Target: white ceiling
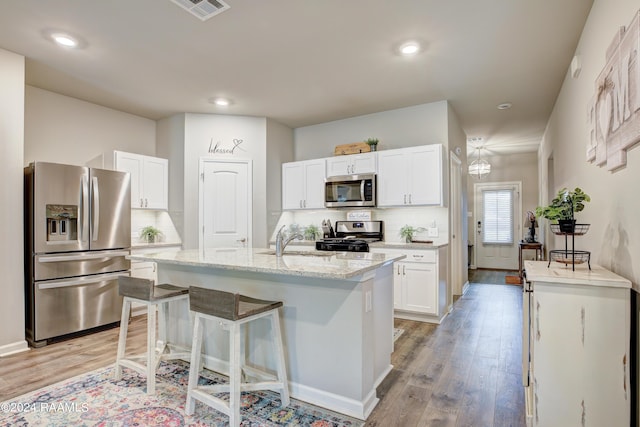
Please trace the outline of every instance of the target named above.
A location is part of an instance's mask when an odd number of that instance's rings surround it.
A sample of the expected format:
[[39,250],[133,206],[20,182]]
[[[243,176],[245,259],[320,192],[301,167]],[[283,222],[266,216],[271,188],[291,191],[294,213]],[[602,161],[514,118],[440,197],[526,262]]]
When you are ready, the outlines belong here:
[[[469,137],[482,137],[490,153],[504,154],[536,150],[565,75],[593,0],[225,0],[231,8],[203,22],[168,0],[4,0],[0,1],[0,47],[26,56],[26,82],[30,85],[156,120],[180,112],[213,113],[270,117],[292,128],[446,99],[450,101]],[[60,49],[44,36],[50,30],[64,30],[82,38],[84,45],[81,49]],[[408,38],[421,41],[426,49],[414,58],[398,56],[393,49]],[[209,98],[222,95],[233,99],[233,105],[224,109],[208,103]],[[496,105],[510,101],[514,107],[500,112]]]

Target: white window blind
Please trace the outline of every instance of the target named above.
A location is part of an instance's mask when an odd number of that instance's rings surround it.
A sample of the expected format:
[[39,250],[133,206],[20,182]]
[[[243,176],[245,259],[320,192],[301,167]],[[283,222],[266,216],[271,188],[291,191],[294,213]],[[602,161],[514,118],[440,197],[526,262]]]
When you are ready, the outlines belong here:
[[513,190],[509,189],[501,189],[499,190],[483,190],[483,217],[484,223],[482,228],[483,232],[483,243],[488,244],[513,244]]

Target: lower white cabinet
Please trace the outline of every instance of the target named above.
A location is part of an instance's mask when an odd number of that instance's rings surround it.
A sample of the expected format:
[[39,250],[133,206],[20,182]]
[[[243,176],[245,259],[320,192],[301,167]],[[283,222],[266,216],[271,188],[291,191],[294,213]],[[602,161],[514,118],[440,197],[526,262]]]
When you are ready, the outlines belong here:
[[394,307],[395,317],[432,323],[440,323],[450,308],[447,272],[447,246],[442,247],[416,250],[404,250],[380,248],[371,249],[373,252],[390,253],[400,253],[406,255],[405,259],[394,263]]
[[523,303],[524,324],[523,333],[523,381],[525,385],[528,425],[540,427],[629,426],[632,394],[630,382],[631,359],[630,354],[630,282],[592,263],[590,271],[583,263],[574,271],[569,267],[548,266],[547,262],[525,261],[527,281]]

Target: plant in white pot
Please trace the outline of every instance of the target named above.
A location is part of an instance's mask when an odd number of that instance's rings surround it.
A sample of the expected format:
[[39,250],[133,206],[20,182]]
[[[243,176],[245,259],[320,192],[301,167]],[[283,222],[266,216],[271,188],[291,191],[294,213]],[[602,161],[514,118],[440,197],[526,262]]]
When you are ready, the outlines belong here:
[[158,229],[153,226],[145,226],[140,232],[140,238],[148,243],[155,243],[158,238],[162,235],[162,232]]
[[404,238],[406,243],[411,243],[415,234],[418,233],[425,231],[426,229],[422,227],[416,227],[408,225],[404,225],[400,230],[400,236]]

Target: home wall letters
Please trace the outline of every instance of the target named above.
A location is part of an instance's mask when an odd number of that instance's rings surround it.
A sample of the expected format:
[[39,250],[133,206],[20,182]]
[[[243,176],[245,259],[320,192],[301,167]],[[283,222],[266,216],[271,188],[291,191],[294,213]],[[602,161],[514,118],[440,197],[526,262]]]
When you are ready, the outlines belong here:
[[590,103],[588,115],[589,123],[589,140],[587,148],[587,160],[610,171],[615,171],[625,166],[627,162],[627,151],[640,141],[640,70],[638,54],[640,50],[640,10],[627,28],[621,27],[606,51],[606,65],[596,80],[595,85],[596,92]]

